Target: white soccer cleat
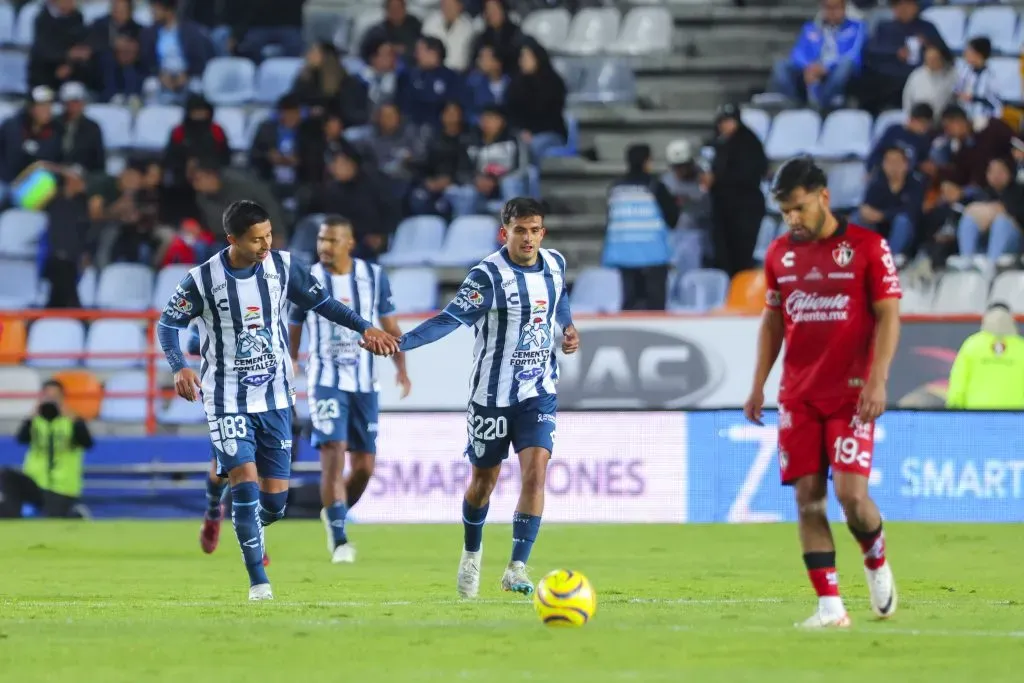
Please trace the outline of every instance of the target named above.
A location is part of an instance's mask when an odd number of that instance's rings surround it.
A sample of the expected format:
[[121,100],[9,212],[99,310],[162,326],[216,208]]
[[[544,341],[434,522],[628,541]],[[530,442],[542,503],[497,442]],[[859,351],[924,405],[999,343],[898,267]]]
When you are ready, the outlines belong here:
[[528,596],[532,595],[534,588],[533,584],[527,575],[525,563],[519,561],[509,562],[501,581],[501,586],[504,591],[509,591],[519,593]]
[[269,583],[250,585],[249,594],[249,600],[252,601],[273,600],[274,597]]
[[875,570],[865,568],[865,573],[869,589],[871,606],[873,611],[879,618],[887,619],[896,611],[897,603],[897,593],[892,571],[887,560],[882,566]]
[[480,578],[480,573],[482,561],[482,545],[479,551],[472,552],[463,550],[459,566],[457,578],[457,592],[460,597],[465,598],[476,598],[479,592]]
[[801,623],[795,624],[798,628],[807,629],[849,628],[853,623],[845,610],[841,612],[829,612],[819,609],[810,617]]
[[348,543],[337,546],[333,551],[331,560],[333,564],[337,564],[354,563],[356,555],[356,549],[349,543]]

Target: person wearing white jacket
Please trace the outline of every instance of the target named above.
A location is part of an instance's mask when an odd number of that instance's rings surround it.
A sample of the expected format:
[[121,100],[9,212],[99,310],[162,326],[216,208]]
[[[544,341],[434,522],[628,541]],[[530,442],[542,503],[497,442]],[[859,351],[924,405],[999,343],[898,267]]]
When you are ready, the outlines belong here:
[[937,121],[946,106],[953,100],[953,94],[957,81],[957,71],[954,67],[952,55],[941,46],[930,44],[925,46],[923,64],[912,71],[904,87],[903,94],[903,110],[909,116],[912,107],[918,103],[926,103],[932,106]]
[[430,14],[423,24],[422,35],[437,37],[444,44],[446,52],[445,66],[457,72],[464,72],[470,64],[472,44],[475,34],[471,19],[464,13],[462,0],[440,0],[440,11]]

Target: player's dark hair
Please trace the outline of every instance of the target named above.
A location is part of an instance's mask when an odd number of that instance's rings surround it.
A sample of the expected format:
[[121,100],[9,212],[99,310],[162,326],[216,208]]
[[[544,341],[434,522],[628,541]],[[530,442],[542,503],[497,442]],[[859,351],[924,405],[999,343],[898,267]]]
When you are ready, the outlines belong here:
[[51,388],[56,388],[62,395],[66,394],[64,385],[58,380],[54,379],[47,379],[42,385],[42,389]]
[[771,194],[778,200],[783,200],[798,189],[803,189],[807,192],[813,192],[827,187],[827,176],[823,169],[809,156],[800,156],[789,159],[780,166],[771,182]]
[[228,206],[223,215],[222,221],[225,233],[236,237],[243,237],[251,227],[257,224],[269,221],[270,217],[267,211],[258,203],[248,200],[239,200]]
[[506,202],[501,213],[501,223],[505,226],[509,226],[517,219],[527,218],[537,216],[543,218],[545,215],[545,209],[542,203],[535,199],[528,197],[516,197]]
[[339,214],[329,214],[324,217],[320,224],[329,227],[342,227],[350,229],[348,230],[353,230],[352,222],[347,218]]

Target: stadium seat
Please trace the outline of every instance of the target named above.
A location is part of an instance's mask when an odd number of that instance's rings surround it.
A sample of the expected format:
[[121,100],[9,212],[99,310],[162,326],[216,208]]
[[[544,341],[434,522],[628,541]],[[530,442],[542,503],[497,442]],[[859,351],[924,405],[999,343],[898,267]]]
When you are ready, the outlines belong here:
[[971,38],[978,36],[984,36],[989,38],[994,52],[1006,55],[1012,55],[1019,52],[1018,45],[1019,41],[1017,37],[1018,15],[1015,7],[999,6],[976,7],[971,13],[967,21],[965,33],[965,42]]
[[436,266],[463,266],[474,265],[497,249],[498,223],[492,216],[472,215],[456,218],[450,225],[442,245],[431,257],[430,262]]
[[16,19],[15,11],[11,5],[5,2],[0,5],[0,44],[5,45],[12,43],[14,38]]
[[0,123],[16,113],[19,108],[17,104],[7,101],[0,101]]
[[756,261],[763,261],[767,250],[771,243],[776,237],[778,233],[780,223],[770,216],[765,216],[762,220],[756,244],[753,255]]
[[249,149],[250,145],[247,136],[245,110],[239,107],[232,107],[222,106],[215,109],[214,121],[224,129],[230,148],[235,151],[244,151]]
[[582,88],[585,69],[583,60],[569,57],[554,57],[552,60],[552,65],[562,78],[565,84],[568,94],[572,94],[577,92]]
[[665,7],[633,7],[625,17],[616,39],[607,49],[611,52],[619,54],[638,55],[656,53],[669,53],[672,49],[674,22],[672,16]]
[[431,312],[437,310],[438,288],[438,277],[432,268],[419,267],[421,268],[401,268],[389,271],[389,279],[397,314],[407,314]]
[[81,305],[86,308],[90,308],[96,306],[96,299],[98,279],[98,274],[95,267],[90,266],[83,271],[79,279],[77,286],[77,291]]
[[446,226],[444,220],[436,216],[414,216],[404,219],[397,229],[389,251],[378,259],[381,265],[391,267],[424,265],[430,262],[431,256],[443,242]]
[[623,292],[620,272],[616,269],[600,267],[589,267],[583,269],[576,278],[571,289],[570,300],[573,311],[579,313],[595,313],[612,314],[621,312],[623,301]]
[[988,66],[991,71],[1001,98],[1008,101],[1018,101],[1022,99],[1022,92],[1019,59],[1007,57],[994,57],[988,61]]
[[21,95],[27,92],[28,88],[27,79],[28,58],[25,53],[13,51],[0,51],[0,95]]
[[143,423],[146,417],[146,400],[143,396],[125,397],[112,396],[108,394],[123,393],[135,393],[142,394],[149,389],[146,373],[142,371],[128,371],[113,375],[107,379],[104,388],[104,394],[99,413],[99,417],[102,421],[128,423]]
[[534,38],[545,48],[552,51],[556,51],[565,44],[568,36],[572,19],[568,11],[562,7],[555,9],[540,9],[529,13],[522,23],[522,32]]
[[609,45],[613,44],[618,34],[621,17],[620,10],[613,8],[595,8],[587,7],[578,11],[573,18],[570,27],[569,33],[564,43],[554,49],[568,54],[587,55],[594,54],[602,51]]
[[765,146],[765,152],[770,160],[780,160],[801,154],[813,154],[816,150],[821,124],[820,116],[814,111],[807,109],[781,111],[774,119]]
[[86,108],[85,114],[99,125],[103,136],[104,146],[108,149],[124,149],[132,146],[132,116],[130,110],[121,106],[109,104],[89,104]]
[[635,73],[627,60],[620,58],[586,60],[580,91],[568,97],[571,104],[594,104],[633,103],[637,97],[637,89]]
[[28,261],[0,259],[0,310],[16,310],[30,307],[35,303],[38,291],[38,281],[36,265]]
[[98,320],[90,324],[87,334],[85,348],[87,354],[136,354],[132,357],[120,358],[86,358],[84,362],[85,367],[100,369],[119,369],[140,367],[143,362],[142,356],[147,348],[144,329],[140,323],[126,320]]
[[834,165],[828,172],[828,188],[831,194],[831,206],[838,209],[852,209],[860,206],[866,187],[864,164],[857,162],[847,162]]
[[825,159],[866,158],[870,152],[872,121],[871,115],[862,110],[843,109],[832,112],[824,122],[818,142],[817,156]]
[[215,106],[229,106],[242,105],[253,99],[256,69],[252,61],[239,57],[215,57],[208,62],[202,77],[203,94]]
[[0,214],[0,257],[32,258],[38,254],[40,240],[46,232],[48,219],[46,213],[19,209],[9,209]]
[[183,110],[179,107],[164,105],[147,105],[140,109],[135,121],[133,147],[144,151],[161,151],[166,147],[171,131],[182,122]]
[[1014,313],[1024,314],[1024,272],[1014,270],[1000,273],[993,282],[987,303],[1003,303],[1009,306]]
[[722,306],[725,302],[729,284],[729,277],[725,272],[717,269],[705,269],[701,268],[680,274],[673,282],[669,292],[668,310],[674,312],[682,312],[703,313]]
[[932,312],[932,297],[931,293],[912,287],[904,287],[902,297],[900,304],[900,309],[902,313],[911,314],[928,314]]
[[279,98],[290,91],[297,75],[303,66],[303,58],[294,57],[276,57],[265,60],[261,63],[257,72],[254,99],[257,103],[269,105],[275,104]]
[[29,328],[26,347],[29,354],[51,354],[68,353],[70,356],[42,358],[30,358],[25,362],[29,365],[39,367],[56,367],[79,366],[85,345],[85,328],[81,321],[67,318],[43,318],[32,323]]
[[887,110],[880,113],[874,122],[871,139],[872,147],[878,141],[888,128],[894,125],[901,125],[906,122],[906,114],[901,110]]
[[933,312],[940,314],[977,314],[983,312],[988,298],[988,283],[982,275],[975,271],[947,271],[940,279],[932,308]]
[[37,16],[43,6],[41,2],[32,2],[22,6],[18,13],[15,25],[14,36],[13,41],[15,45],[26,49],[30,48],[34,41],[34,24]]
[[353,21],[348,36],[348,46],[350,46],[349,52],[355,54],[359,54],[362,40],[366,33],[376,24],[381,23],[384,19],[384,11],[382,7],[378,6],[362,6]]
[[[566,144],[562,146],[548,147],[543,158],[560,157],[576,157],[579,153],[579,121],[571,112],[566,111],[563,116],[568,134]],[[527,170],[531,189],[530,196],[539,197],[539,171],[536,167],[531,165]]]
[[153,296],[153,273],[149,267],[141,264],[116,263],[107,266],[100,272],[97,290],[96,306],[100,308],[119,310],[148,310]]
[[741,121],[756,134],[763,144],[767,139],[771,125],[771,117],[765,110],[749,107],[744,107],[741,111]]
[[964,10],[958,7],[944,6],[933,6],[924,10],[920,16],[933,24],[948,47],[955,52],[961,51],[964,45],[966,18]]
[[103,392],[101,383],[95,375],[85,370],[63,370],[52,377],[63,384],[66,394],[66,405],[70,411],[85,420],[95,420],[99,415]]
[[176,396],[168,404],[157,411],[157,422],[166,425],[189,425],[206,423],[207,419],[203,404],[199,401],[191,402]]
[[24,361],[27,341],[27,332],[25,322],[19,318],[9,317],[0,317],[0,365],[20,364]]
[[37,404],[42,381],[36,370],[24,367],[13,366],[9,367],[0,367],[0,386],[5,393],[17,393],[25,396],[16,398],[0,398],[0,419],[11,420],[22,420],[34,411]]
[[179,282],[185,277],[193,266],[189,264],[171,264],[164,267],[157,273],[153,289],[151,302],[149,308],[160,311],[166,306]]
[[727,309],[738,312],[753,313],[760,312],[765,305],[766,287],[763,270],[759,269],[743,270],[732,277],[726,302]]

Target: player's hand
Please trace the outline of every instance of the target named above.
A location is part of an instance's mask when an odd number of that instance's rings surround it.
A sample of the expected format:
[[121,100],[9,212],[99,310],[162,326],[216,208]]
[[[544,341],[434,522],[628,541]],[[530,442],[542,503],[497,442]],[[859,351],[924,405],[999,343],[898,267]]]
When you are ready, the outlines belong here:
[[579,335],[574,325],[569,325],[564,329],[563,334],[562,350],[566,355],[575,353],[579,348]]
[[200,394],[201,384],[200,380],[196,372],[190,368],[183,368],[174,374],[174,380],[176,393],[181,397],[190,402],[196,401]]
[[369,328],[365,332],[361,341],[360,345],[376,355],[391,356],[399,351],[398,344],[398,339],[384,331],[376,328]]
[[884,413],[886,406],[886,388],[884,382],[869,380],[859,396],[857,410],[858,417],[862,423],[868,424],[874,421]]
[[412,385],[409,377],[406,372],[398,372],[396,379],[396,385],[401,387],[400,399],[404,399],[410,394]]
[[744,414],[747,420],[759,426],[763,426],[762,418],[762,414],[764,402],[764,394],[762,389],[754,389],[751,393],[744,405]]

